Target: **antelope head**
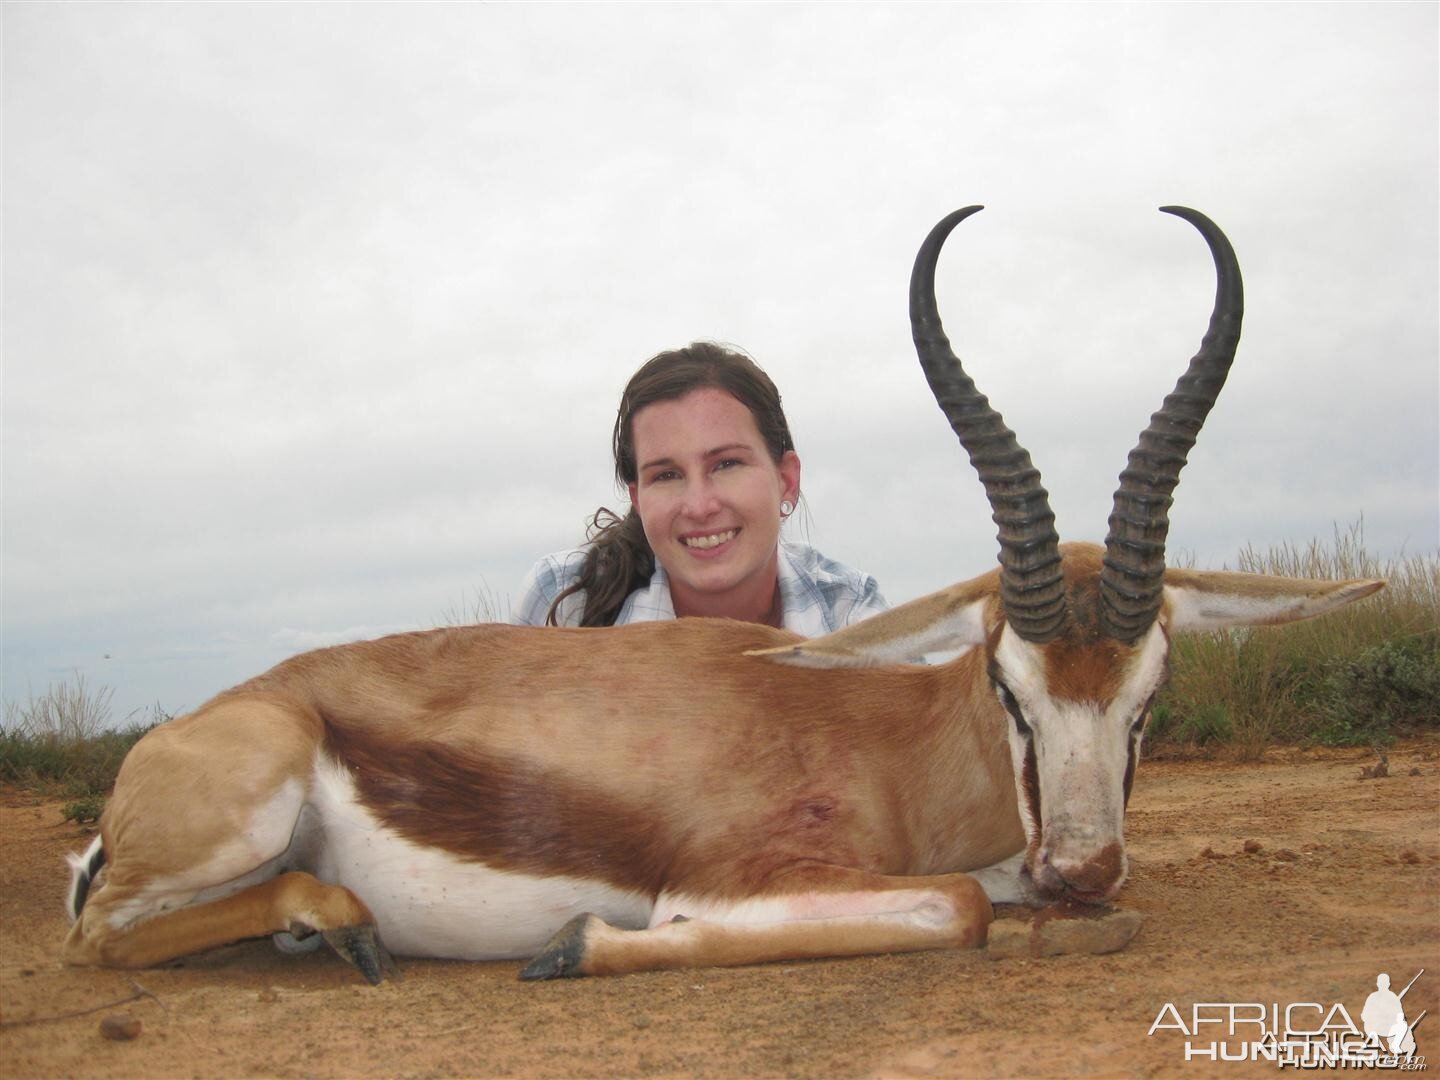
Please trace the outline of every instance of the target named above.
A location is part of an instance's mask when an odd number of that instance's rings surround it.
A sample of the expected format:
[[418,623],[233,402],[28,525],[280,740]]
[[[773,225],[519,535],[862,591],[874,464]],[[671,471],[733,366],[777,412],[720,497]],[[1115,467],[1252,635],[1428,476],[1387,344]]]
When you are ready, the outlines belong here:
[[935,302],[934,273],[940,248],[955,225],[982,208],[976,205],[950,214],[933,229],[920,249],[911,280],[910,309],[914,341],[928,383],[985,487],[999,539],[999,570],[890,610],[835,634],[769,652],[776,660],[810,666],[863,666],[904,661],[927,652],[978,646],[983,663],[966,660],[954,689],[957,712],[990,694],[999,705],[975,710],[975,721],[1005,724],[1027,848],[1023,875],[1043,897],[1102,902],[1116,895],[1126,875],[1122,820],[1153,698],[1165,680],[1171,636],[1177,632],[1290,621],[1317,615],[1381,588],[1383,581],[1319,582],[1243,574],[1166,570],[1164,558],[1171,495],[1198,433],[1224,382],[1238,343],[1244,306],[1237,256],[1223,233],[1203,214],[1181,207],[1161,208],[1195,225],[1209,245],[1219,278],[1214,308],[1200,350],[1143,433],[1120,476],[1104,545],[1059,543],[1046,491],[1028,453],[964,371],[944,333]]

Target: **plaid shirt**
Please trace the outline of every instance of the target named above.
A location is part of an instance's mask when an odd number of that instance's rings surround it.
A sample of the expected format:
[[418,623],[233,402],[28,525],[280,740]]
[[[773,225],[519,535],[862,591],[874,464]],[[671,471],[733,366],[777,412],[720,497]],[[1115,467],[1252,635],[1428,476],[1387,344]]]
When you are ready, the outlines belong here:
[[[784,628],[811,638],[829,633],[889,608],[874,578],[830,559],[806,544],[781,541],[779,545],[778,573]],[[588,548],[583,547],[545,556],[532,569],[522,585],[522,598],[515,606],[511,619],[513,624],[543,626],[553,599],[578,577]],[[676,618],[665,570],[658,564],[647,586],[629,593],[616,619],[615,625]],[[565,598],[557,612],[557,623],[562,626],[578,626],[586,599],[582,590]]]

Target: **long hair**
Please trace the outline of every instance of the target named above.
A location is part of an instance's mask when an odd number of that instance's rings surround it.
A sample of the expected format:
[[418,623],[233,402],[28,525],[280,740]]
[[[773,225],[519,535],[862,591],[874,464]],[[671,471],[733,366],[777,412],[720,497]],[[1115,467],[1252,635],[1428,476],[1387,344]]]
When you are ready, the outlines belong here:
[[[653,403],[678,399],[698,389],[714,387],[728,393],[748,409],[772,459],[778,464],[785,453],[795,449],[777,388],[748,355],[710,342],[696,342],[682,348],[658,353],[640,368],[625,387],[616,419],[612,443],[617,482],[624,486],[639,482],[633,435],[633,418],[639,410]],[[577,580],[557,596],[547,615],[547,624],[556,626],[558,606],[569,595],[583,590],[585,599],[580,626],[613,626],[627,595],[648,582],[655,569],[655,556],[646,539],[639,514],[632,505],[623,517],[602,506],[592,515],[586,532],[590,547]]]

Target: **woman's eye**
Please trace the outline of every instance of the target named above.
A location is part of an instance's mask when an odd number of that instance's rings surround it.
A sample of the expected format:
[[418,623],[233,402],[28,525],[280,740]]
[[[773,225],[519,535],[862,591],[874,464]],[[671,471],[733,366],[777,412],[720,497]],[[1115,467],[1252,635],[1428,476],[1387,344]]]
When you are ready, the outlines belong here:
[[720,460],[715,466],[715,470],[718,471],[738,466],[743,463],[738,459],[729,458]]

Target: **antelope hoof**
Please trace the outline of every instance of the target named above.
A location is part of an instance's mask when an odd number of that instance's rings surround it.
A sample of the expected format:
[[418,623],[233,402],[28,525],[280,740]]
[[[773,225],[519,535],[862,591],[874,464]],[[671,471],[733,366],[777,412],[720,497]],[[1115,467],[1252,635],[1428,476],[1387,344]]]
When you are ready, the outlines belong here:
[[381,941],[373,924],[363,924],[322,931],[324,941],[339,955],[358,970],[371,985],[379,985],[387,975],[398,978],[401,970]]
[[568,977],[577,977],[585,974],[580,970],[585,954],[585,940],[588,923],[594,916],[582,914],[573,918],[560,929],[520,973],[519,978],[526,981],[545,980]]

